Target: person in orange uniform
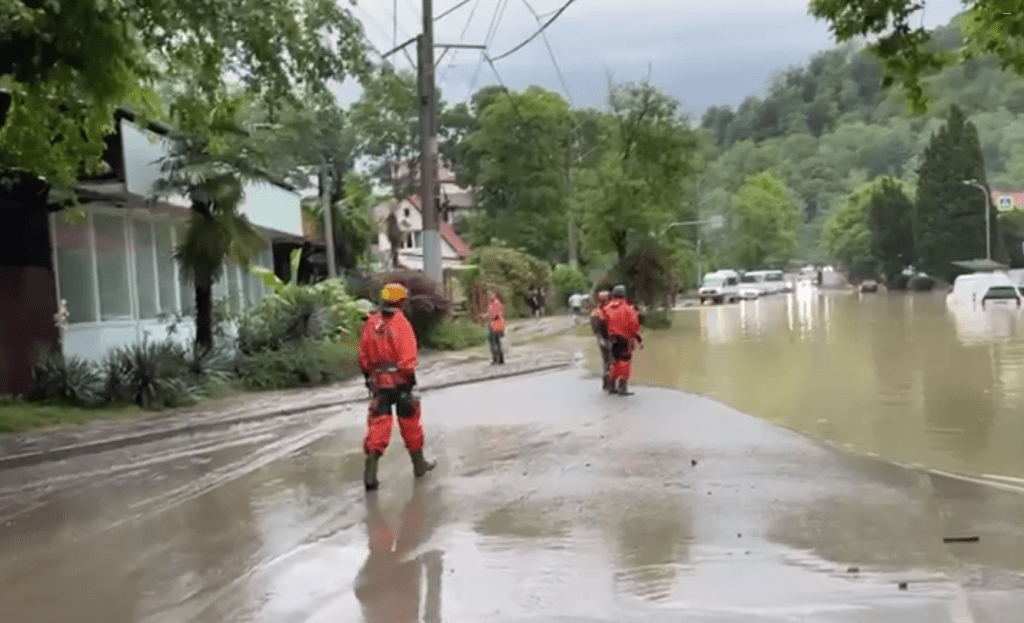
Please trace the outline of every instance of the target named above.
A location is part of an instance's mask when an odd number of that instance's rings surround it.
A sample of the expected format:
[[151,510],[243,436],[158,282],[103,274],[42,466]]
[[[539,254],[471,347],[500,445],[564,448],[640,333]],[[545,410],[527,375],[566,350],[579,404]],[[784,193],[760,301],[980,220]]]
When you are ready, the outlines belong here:
[[492,356],[492,364],[504,364],[504,354],[501,341],[506,328],[506,322],[504,312],[504,304],[500,293],[496,292],[492,292],[488,313],[489,343]]
[[611,300],[606,306],[603,315],[606,320],[607,328],[611,344],[611,353],[614,360],[610,369],[611,387],[608,391],[622,395],[629,395],[628,384],[631,374],[631,359],[635,346],[642,343],[639,316],[636,310],[626,299],[626,288],[622,285],[616,285],[611,292]]
[[592,330],[597,340],[602,360],[602,390],[608,390],[611,386],[610,373],[611,357],[610,342],[607,330],[606,320],[604,316],[604,308],[610,299],[610,292],[603,290],[597,293],[596,303],[591,313],[590,321]]
[[362,331],[358,360],[371,395],[368,416],[368,428],[364,443],[365,460],[364,485],[368,491],[378,488],[377,469],[379,460],[386,450],[392,434],[392,408],[397,417],[402,438],[412,460],[414,475],[418,478],[435,468],[435,463],[426,460],[423,453],[424,433],[421,421],[421,406],[419,398],[413,392],[416,382],[415,372],[417,365],[417,341],[412,327],[402,310],[407,294],[406,287],[397,283],[389,283],[383,287],[381,309],[369,315]]

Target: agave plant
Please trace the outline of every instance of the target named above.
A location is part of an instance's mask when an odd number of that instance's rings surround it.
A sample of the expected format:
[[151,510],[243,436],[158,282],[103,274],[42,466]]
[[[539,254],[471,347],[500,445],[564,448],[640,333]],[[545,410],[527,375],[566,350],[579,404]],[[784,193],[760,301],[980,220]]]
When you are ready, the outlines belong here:
[[100,373],[92,362],[76,356],[65,357],[60,353],[49,353],[42,356],[33,368],[33,389],[30,393],[30,398],[37,400],[54,400],[89,406],[97,404],[102,401],[102,385]]

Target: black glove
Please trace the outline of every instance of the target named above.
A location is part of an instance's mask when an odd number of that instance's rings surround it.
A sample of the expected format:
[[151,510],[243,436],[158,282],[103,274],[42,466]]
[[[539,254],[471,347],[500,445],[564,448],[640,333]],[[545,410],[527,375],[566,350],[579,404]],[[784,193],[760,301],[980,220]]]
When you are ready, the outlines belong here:
[[642,344],[643,343],[642,338],[639,334],[636,337],[636,342],[637,340],[638,344]]
[[415,387],[417,383],[415,372],[412,372],[411,374],[410,372],[408,386],[410,389]]
[[371,389],[371,385],[370,376],[369,372],[363,371],[364,380],[365,384],[368,389]]

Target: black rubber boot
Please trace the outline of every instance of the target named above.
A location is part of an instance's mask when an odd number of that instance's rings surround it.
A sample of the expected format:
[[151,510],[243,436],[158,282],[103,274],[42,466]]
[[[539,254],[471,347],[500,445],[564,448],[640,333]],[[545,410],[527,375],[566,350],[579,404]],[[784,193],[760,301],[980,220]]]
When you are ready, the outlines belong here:
[[413,466],[414,476],[418,478],[423,476],[436,467],[436,461],[429,461],[425,459],[422,450],[417,450],[415,451],[409,451]]
[[371,491],[376,490],[379,486],[379,482],[377,478],[378,463],[381,455],[374,452],[366,454],[364,472],[364,486],[367,491]]

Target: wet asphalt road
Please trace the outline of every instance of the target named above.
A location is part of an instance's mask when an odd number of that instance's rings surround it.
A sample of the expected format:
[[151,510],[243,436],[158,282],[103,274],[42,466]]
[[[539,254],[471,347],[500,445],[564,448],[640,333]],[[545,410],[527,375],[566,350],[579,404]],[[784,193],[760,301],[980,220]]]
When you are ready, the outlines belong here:
[[[601,395],[598,381],[580,369],[430,392],[423,397],[429,452],[439,458],[439,468],[415,486],[397,433],[381,467],[382,490],[368,497],[361,487],[363,406],[328,410],[0,474],[0,619],[7,623],[350,622],[390,623],[487,621],[504,623],[703,622],[969,623],[1018,621],[1024,609],[1024,495],[913,471],[843,453],[699,397],[664,389],[640,388],[632,398]],[[980,536],[977,543],[943,544],[947,536]]]

